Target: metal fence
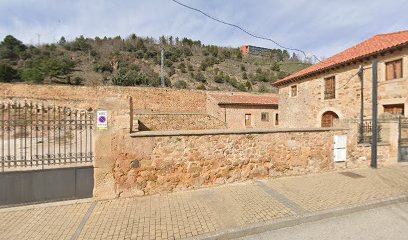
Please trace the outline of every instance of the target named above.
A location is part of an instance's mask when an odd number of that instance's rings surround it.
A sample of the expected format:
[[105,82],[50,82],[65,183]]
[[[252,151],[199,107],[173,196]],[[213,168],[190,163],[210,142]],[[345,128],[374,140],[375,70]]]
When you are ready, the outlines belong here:
[[[358,126],[360,134],[359,139],[359,143],[369,143],[371,144],[373,140],[373,126],[372,121],[368,120],[364,120],[362,125],[360,124],[358,124]],[[377,136],[378,142],[382,142],[382,133],[381,135],[382,129],[382,125],[380,124],[378,124],[377,131]]]
[[1,154],[0,165],[0,170],[3,172],[9,169],[14,169],[35,167],[39,167],[43,168],[47,166],[58,165],[63,165],[77,163],[89,163],[93,161],[93,148],[92,144],[93,140],[93,112],[90,110],[83,111],[70,109],[65,107],[47,106],[29,103],[10,103],[0,104],[0,150]]

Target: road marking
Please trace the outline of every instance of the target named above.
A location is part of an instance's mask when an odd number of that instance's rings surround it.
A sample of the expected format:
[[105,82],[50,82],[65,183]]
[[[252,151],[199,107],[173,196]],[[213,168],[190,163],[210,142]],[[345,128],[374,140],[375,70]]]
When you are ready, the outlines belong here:
[[93,202],[87,211],[82,220],[80,224],[76,230],[75,232],[70,239],[71,240],[77,240],[79,237],[83,229],[90,217],[93,211],[96,206],[96,202]]
[[309,212],[303,208],[296,203],[292,201],[285,196],[264,183],[265,182],[260,181],[256,181],[256,185],[259,187],[268,194],[277,200],[298,215],[303,215],[307,213]]

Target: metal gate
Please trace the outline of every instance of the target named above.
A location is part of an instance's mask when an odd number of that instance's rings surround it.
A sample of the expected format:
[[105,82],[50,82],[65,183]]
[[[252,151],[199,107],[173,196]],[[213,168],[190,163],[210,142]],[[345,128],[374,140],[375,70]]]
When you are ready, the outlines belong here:
[[398,148],[399,154],[399,161],[408,161],[408,118],[404,118],[400,117],[399,120],[399,144]]
[[[0,205],[27,202],[78,198],[92,196],[93,184],[93,110],[77,110],[65,107],[38,105],[40,104],[11,102],[0,104],[0,181]],[[38,191],[31,190],[38,189]]]

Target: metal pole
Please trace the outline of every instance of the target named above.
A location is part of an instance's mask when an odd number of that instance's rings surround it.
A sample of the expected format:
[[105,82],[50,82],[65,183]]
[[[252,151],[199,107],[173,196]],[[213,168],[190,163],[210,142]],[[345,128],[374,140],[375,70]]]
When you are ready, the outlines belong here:
[[377,150],[378,130],[378,125],[377,121],[378,113],[378,107],[377,103],[378,99],[377,100],[378,90],[378,71],[377,73],[378,65],[378,61],[374,59],[373,64],[373,82],[372,105],[372,120],[373,124],[372,131],[372,137],[373,141],[371,147],[371,167],[373,168],[377,168]]
[[364,118],[364,72],[363,65],[360,66],[359,75],[361,83],[360,95],[361,99],[360,114],[360,124],[359,128],[360,134],[360,143],[363,143],[364,141],[364,128],[363,124]]
[[161,48],[161,86],[164,87],[165,87],[164,71],[164,50],[165,49]]

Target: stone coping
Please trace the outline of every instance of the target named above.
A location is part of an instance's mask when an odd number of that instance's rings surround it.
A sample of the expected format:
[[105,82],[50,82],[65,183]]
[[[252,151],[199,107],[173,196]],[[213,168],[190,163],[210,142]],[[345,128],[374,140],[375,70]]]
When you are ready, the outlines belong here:
[[131,137],[152,137],[173,136],[191,136],[214,135],[222,135],[245,134],[263,134],[274,133],[297,132],[322,132],[333,131],[350,130],[347,128],[288,128],[284,129],[221,129],[199,130],[185,130],[163,131],[145,131],[135,132],[130,134]]
[[[368,143],[360,143],[356,146],[361,147],[371,147],[372,144]],[[378,141],[377,146],[390,146],[391,144],[387,142],[379,142]]]
[[165,115],[210,115],[206,113],[191,112],[134,112],[133,115]]

